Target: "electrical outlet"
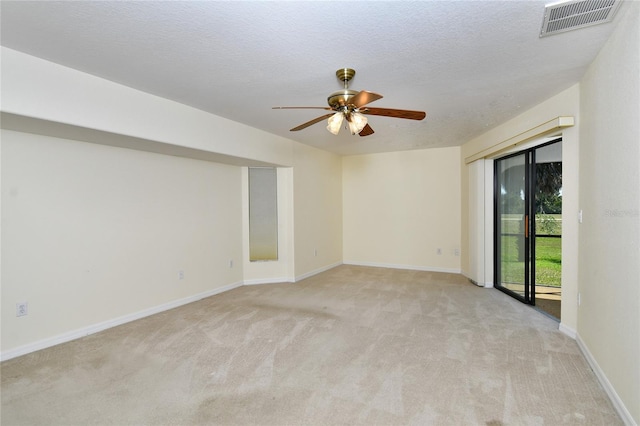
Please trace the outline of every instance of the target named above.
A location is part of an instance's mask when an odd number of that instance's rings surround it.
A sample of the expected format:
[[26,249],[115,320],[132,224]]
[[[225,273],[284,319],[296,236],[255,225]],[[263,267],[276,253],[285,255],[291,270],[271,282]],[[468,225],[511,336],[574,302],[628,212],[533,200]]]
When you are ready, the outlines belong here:
[[183,270],[179,270],[178,273],[179,280],[183,280],[184,278],[184,272]]
[[233,260],[231,260],[233,259],[229,260],[229,268],[233,268]]
[[16,304],[16,315],[17,317],[24,316],[28,314],[28,303],[26,302],[20,302]]
[[455,250],[454,248],[454,255],[456,256],[460,256],[460,249],[456,248]]

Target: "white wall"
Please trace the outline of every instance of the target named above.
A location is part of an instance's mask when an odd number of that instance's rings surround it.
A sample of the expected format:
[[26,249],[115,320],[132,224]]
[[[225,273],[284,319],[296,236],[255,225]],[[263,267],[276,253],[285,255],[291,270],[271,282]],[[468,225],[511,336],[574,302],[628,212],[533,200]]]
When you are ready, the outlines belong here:
[[[168,304],[173,305],[242,283],[241,171],[239,167],[3,130],[2,135],[2,289],[2,355],[44,347],[81,329],[110,324]],[[16,317],[16,302],[28,302],[28,316]],[[229,259],[235,260],[237,267],[228,268]],[[179,271],[184,271],[184,278],[180,280]]]
[[[455,250],[460,248],[460,147],[455,147],[344,157],[343,162],[343,246],[345,263],[408,268],[452,272],[460,272],[460,257],[455,255]],[[442,252],[441,256],[436,253],[439,247]]]
[[578,332],[580,338],[636,423],[640,424],[640,171],[640,2],[629,2],[624,5],[626,14],[581,81],[580,174],[580,204],[584,220],[580,227],[579,275],[581,302],[578,312]]
[[342,213],[343,209],[342,200],[342,158],[334,154],[303,145],[297,144],[294,148],[294,159],[293,174],[294,188],[295,268],[296,281],[312,274],[342,263]]

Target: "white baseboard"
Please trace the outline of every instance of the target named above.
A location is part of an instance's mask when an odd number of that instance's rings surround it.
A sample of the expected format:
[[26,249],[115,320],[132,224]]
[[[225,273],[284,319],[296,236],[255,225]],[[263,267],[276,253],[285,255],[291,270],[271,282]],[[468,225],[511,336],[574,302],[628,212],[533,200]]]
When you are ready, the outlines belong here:
[[604,372],[600,367],[582,339],[579,334],[576,333],[576,341],[579,347],[597,378],[600,383],[609,397],[616,410],[622,419],[625,425],[633,426],[632,425],[638,426],[637,424],[610,382],[609,381]]
[[254,285],[271,284],[292,283],[295,281],[289,277],[277,277],[275,278],[259,279],[245,280],[243,281],[243,285]]
[[341,265],[342,265],[342,262],[337,262],[333,264],[331,264],[326,266],[309,272],[298,276],[295,279],[296,282],[303,280],[310,277],[329,270]]
[[349,261],[345,261],[342,263],[346,265],[363,266],[378,267],[396,269],[413,270],[433,272],[439,272],[461,274],[461,268],[445,268],[424,266],[420,266],[401,264],[393,264],[381,263],[369,262]]
[[242,282],[237,282],[173,301],[157,306],[102,322],[85,327],[25,345],[12,349],[0,353],[0,361],[4,361],[10,359],[43,349],[67,342],[99,332],[114,327],[168,310],[212,296],[242,286]]
[[561,322],[559,326],[559,331],[571,338],[575,340],[577,336],[577,331],[567,326]]
[[460,273],[465,277],[469,279],[469,281],[476,285],[480,287],[487,288],[494,288],[494,286],[493,282],[479,282],[473,279],[464,271]]

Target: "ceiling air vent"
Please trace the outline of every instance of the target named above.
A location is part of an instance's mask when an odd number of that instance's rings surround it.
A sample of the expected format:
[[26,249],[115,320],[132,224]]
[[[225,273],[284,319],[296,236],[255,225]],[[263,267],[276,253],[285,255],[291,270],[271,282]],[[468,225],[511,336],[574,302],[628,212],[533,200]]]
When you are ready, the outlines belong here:
[[540,37],[543,37],[559,33],[599,24],[611,21],[621,2],[620,0],[572,0],[564,2],[552,4],[545,6],[545,12]]

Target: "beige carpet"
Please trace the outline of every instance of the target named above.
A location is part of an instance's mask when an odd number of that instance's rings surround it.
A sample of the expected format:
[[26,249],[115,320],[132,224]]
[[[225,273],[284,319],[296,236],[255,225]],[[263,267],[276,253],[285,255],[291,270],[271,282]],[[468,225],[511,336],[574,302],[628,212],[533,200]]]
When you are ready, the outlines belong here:
[[350,266],[342,266],[295,284],[244,287],[69,343],[4,362],[1,366],[2,425],[169,425],[250,425],[352,425],[356,424],[413,425],[547,425],[574,424],[613,425],[622,423],[574,341],[559,332],[557,322],[496,290],[478,288],[459,275]]

